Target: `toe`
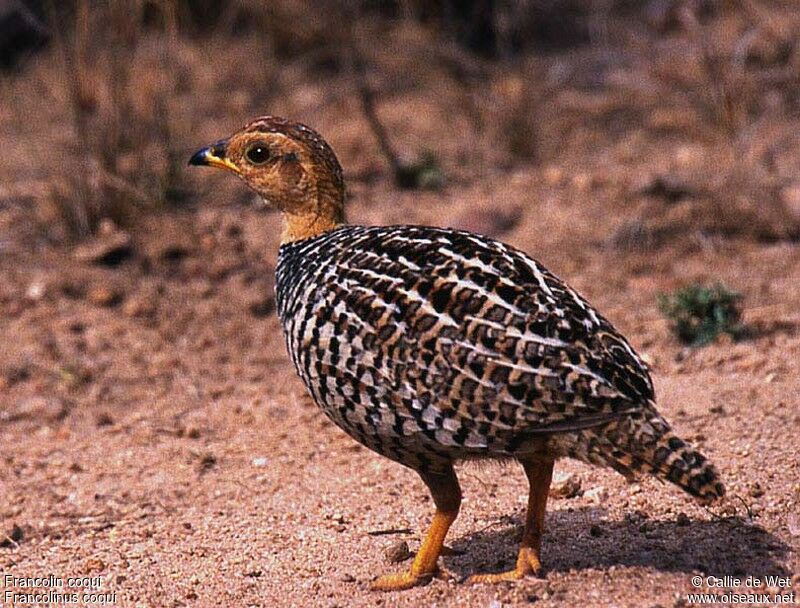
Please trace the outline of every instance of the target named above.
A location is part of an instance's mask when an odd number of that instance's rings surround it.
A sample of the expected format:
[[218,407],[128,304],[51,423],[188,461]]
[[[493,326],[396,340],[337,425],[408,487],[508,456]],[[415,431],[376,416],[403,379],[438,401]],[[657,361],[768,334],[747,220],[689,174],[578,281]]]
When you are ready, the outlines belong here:
[[524,575],[516,569],[507,572],[488,574],[479,574],[470,576],[466,582],[469,584],[494,584],[504,582],[520,580]]
[[497,583],[521,580],[527,576],[540,576],[542,569],[540,561],[536,551],[527,547],[523,547],[518,556],[516,567],[512,570],[506,572],[490,574],[481,574],[470,576],[466,582],[475,584],[486,583]]
[[541,562],[537,552],[530,548],[521,548],[518,558],[517,569],[524,575],[532,575],[539,576],[542,570]]
[[426,584],[430,581],[431,576],[424,576],[416,575],[410,572],[405,572],[398,574],[393,574],[382,576],[371,583],[370,588],[377,591],[393,591],[409,589],[416,586]]

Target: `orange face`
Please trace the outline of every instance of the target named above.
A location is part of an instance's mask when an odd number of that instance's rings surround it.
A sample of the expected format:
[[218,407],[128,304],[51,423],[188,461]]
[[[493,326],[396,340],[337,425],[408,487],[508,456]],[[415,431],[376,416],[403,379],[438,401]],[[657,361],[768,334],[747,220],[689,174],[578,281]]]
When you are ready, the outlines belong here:
[[266,201],[281,210],[292,211],[301,208],[312,192],[319,170],[315,165],[311,153],[303,143],[292,138],[286,134],[275,132],[264,133],[250,130],[246,128],[225,139],[203,148],[193,155],[189,162],[193,165],[218,167],[233,172]]
[[344,186],[341,168],[330,146],[313,130],[301,124],[276,117],[263,117],[252,122],[226,139],[220,140],[197,151],[188,162],[192,165],[218,167],[233,172],[270,205],[282,211],[286,219],[285,239],[299,238],[322,231],[343,222]]

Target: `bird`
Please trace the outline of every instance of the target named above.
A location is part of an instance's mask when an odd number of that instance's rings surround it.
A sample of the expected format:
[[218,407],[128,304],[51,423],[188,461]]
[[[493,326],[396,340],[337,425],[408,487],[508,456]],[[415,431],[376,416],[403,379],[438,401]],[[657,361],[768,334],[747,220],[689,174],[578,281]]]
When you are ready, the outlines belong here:
[[280,117],[263,115],[231,135],[195,152],[188,164],[221,168],[234,173],[269,206],[281,212],[283,225],[276,267],[276,305],[289,357],[313,400],[338,427],[369,449],[417,472],[431,494],[436,509],[427,533],[408,571],[377,577],[370,586],[379,591],[401,590],[427,583],[437,573],[446,535],[459,512],[463,495],[453,465],[470,460],[519,461],[528,478],[529,494],[523,532],[515,567],[507,572],[472,575],[466,580],[473,583],[512,581],[542,574],[541,548],[546,506],[554,463],[563,457],[613,469],[632,481],[648,474],[673,483],[706,504],[722,497],[726,491],[712,462],[675,434],[656,408],[654,387],[647,365],[618,330],[570,286],[522,251],[486,236],[454,229],[413,225],[367,226],[346,223],[344,172],[331,146],[312,127]]

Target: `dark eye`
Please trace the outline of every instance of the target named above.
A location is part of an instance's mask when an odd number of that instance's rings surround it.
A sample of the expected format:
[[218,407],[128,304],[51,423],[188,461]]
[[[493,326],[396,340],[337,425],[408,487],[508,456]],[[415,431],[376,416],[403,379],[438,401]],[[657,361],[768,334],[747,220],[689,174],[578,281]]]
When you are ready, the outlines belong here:
[[264,163],[268,160],[270,155],[269,150],[264,144],[254,144],[246,150],[245,155],[248,161],[255,165],[259,165]]

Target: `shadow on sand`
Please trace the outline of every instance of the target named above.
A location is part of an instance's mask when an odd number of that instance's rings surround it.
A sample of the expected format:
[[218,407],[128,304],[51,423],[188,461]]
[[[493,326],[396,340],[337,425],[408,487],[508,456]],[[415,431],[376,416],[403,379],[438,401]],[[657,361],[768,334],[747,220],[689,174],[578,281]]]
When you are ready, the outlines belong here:
[[[691,521],[653,520],[637,512],[629,514],[623,521],[604,521],[605,510],[599,507],[548,511],[542,550],[544,573],[586,569],[601,569],[613,566],[638,566],[662,571],[683,572],[698,572],[716,576],[741,576],[790,575],[783,563],[789,548],[785,543],[761,527],[737,517],[719,519],[712,521]],[[488,529],[469,534],[453,541],[452,548],[462,554],[444,558],[445,567],[458,576],[465,577],[478,572],[500,571],[512,568],[515,561],[522,522],[520,515]]]

